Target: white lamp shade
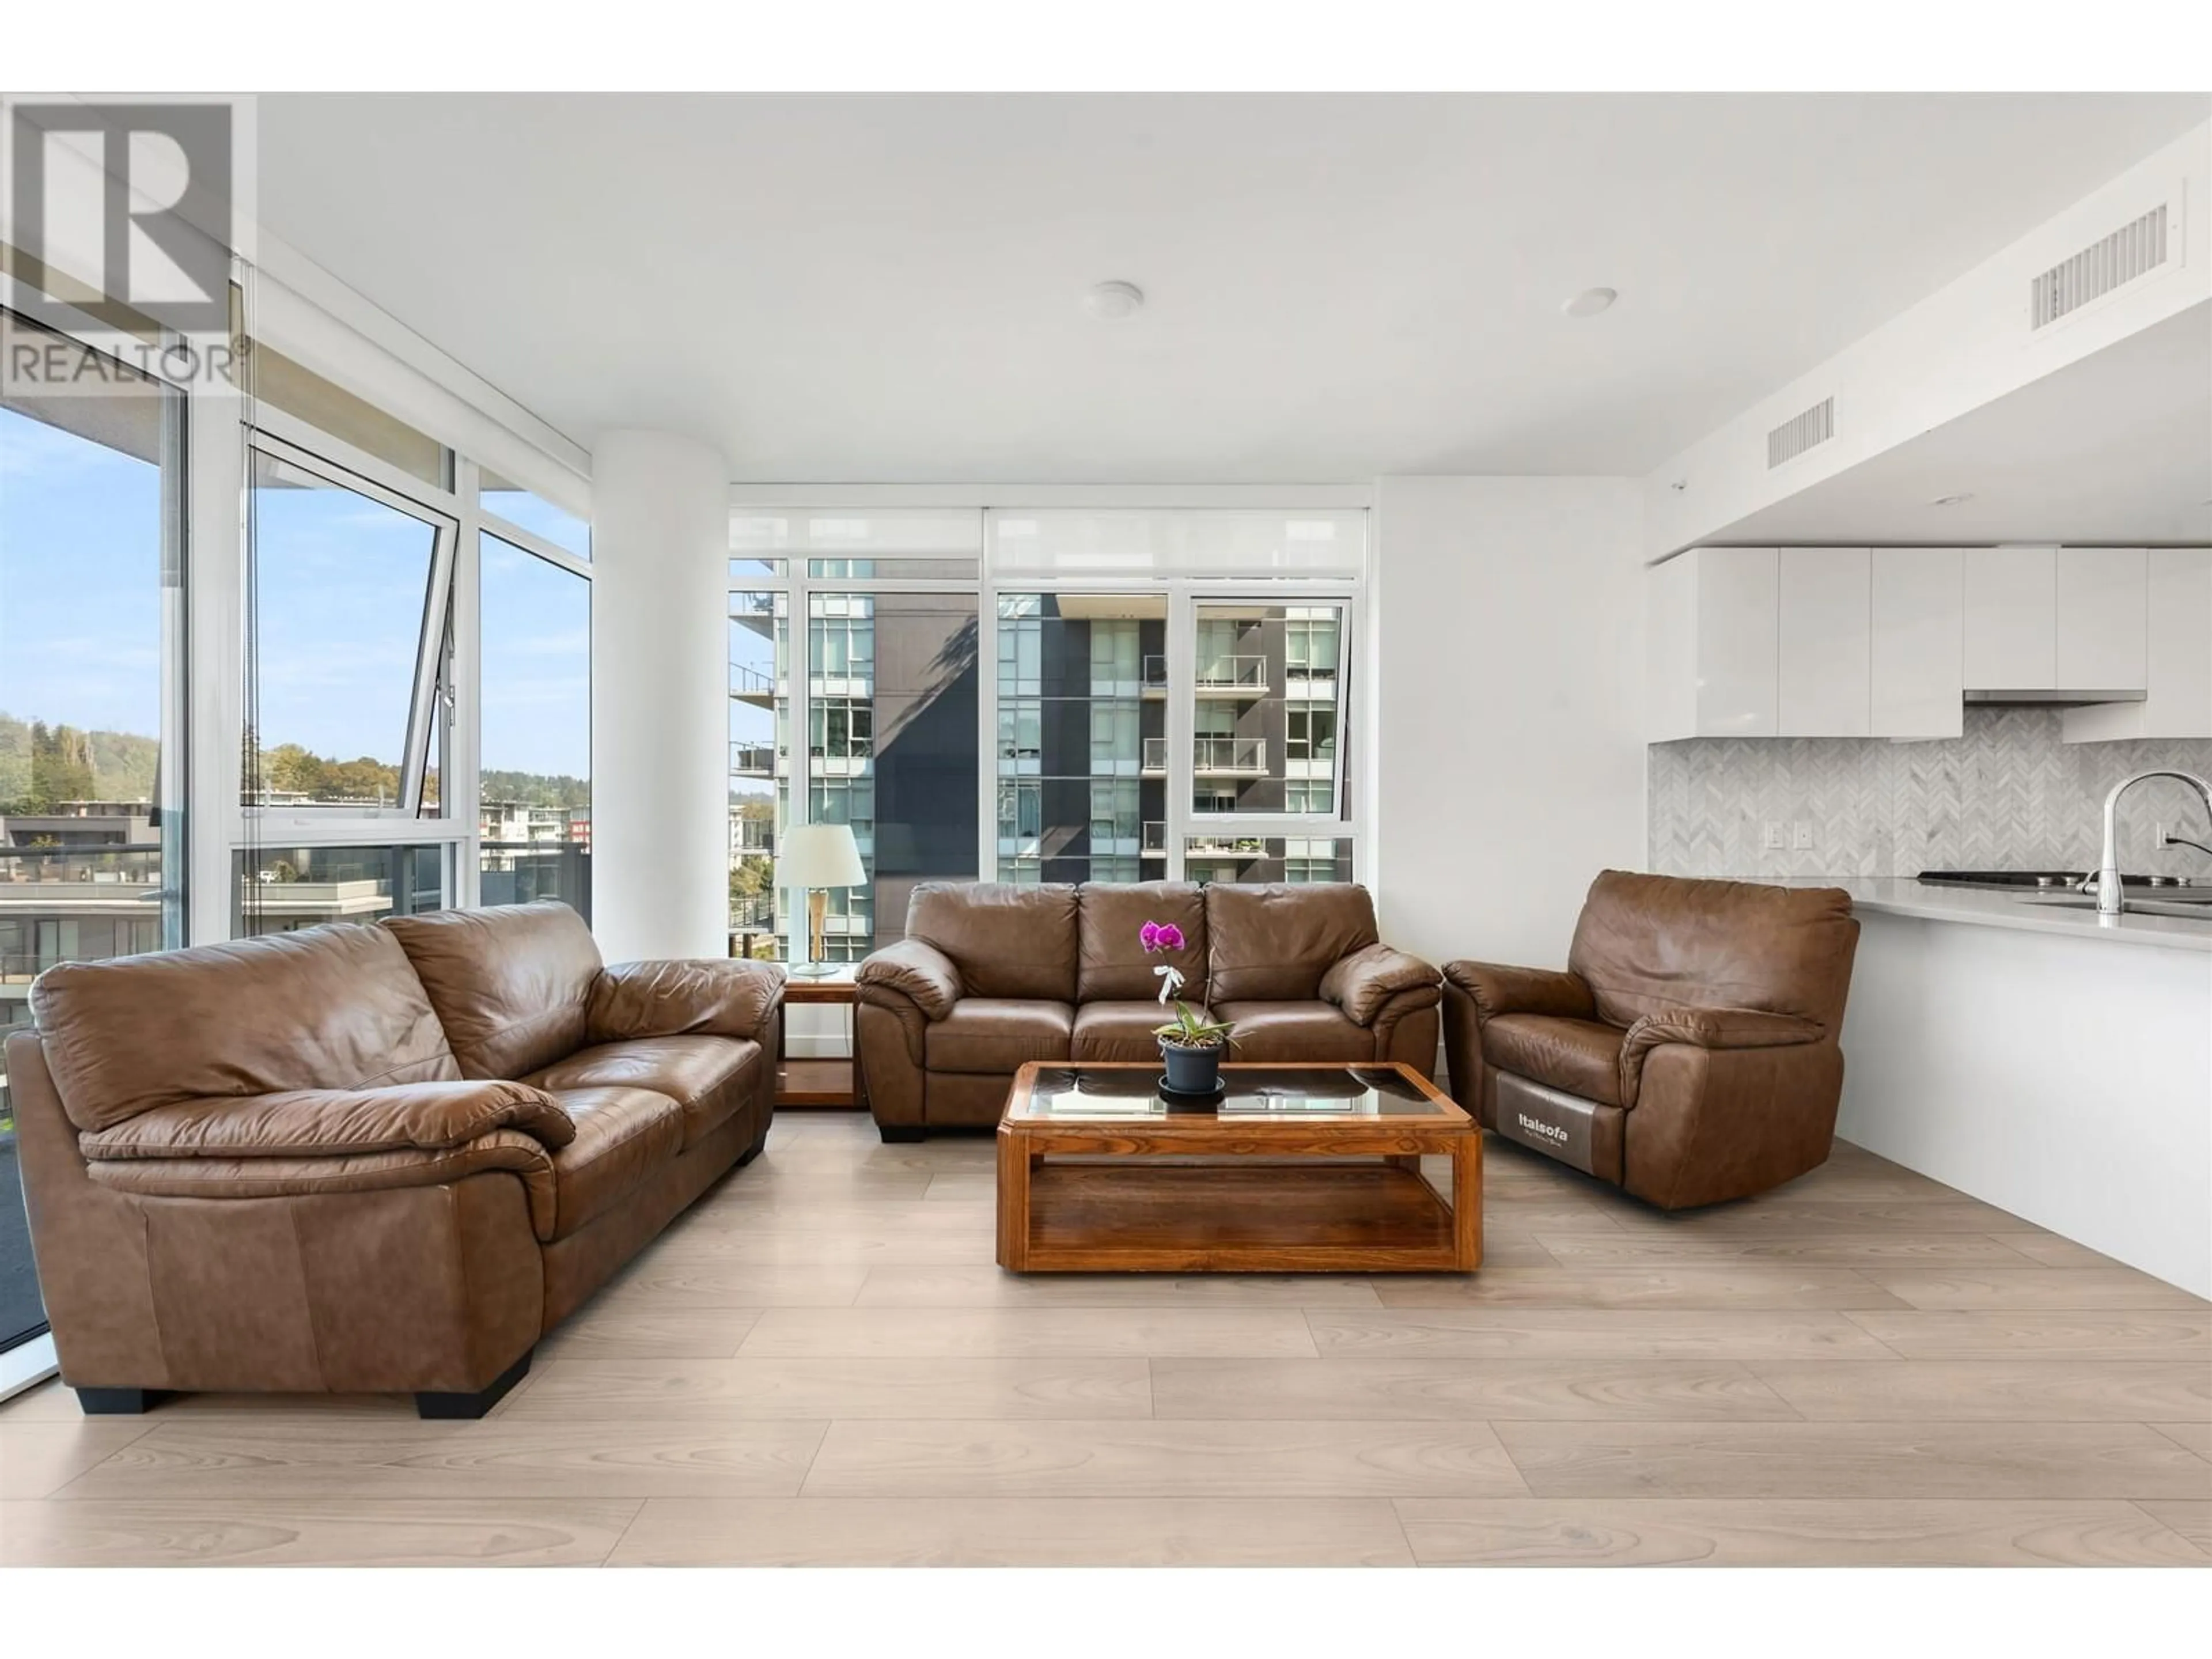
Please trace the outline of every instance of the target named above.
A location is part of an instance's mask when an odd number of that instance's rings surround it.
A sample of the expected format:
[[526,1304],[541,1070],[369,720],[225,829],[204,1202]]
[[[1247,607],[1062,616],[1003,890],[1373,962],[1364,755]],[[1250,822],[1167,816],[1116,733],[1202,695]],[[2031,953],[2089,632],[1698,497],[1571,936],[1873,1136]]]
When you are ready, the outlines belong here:
[[866,884],[867,878],[853,831],[848,824],[801,824],[786,830],[776,848],[776,878],[781,885],[794,889],[844,888]]

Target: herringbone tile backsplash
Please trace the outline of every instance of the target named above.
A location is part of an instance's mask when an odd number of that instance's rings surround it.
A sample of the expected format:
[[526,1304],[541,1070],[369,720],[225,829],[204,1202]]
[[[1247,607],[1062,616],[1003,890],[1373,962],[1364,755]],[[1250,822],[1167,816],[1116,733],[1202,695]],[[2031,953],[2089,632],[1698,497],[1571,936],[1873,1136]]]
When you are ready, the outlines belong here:
[[[1650,868],[1662,873],[1738,878],[1914,876],[1925,868],[2087,870],[2098,862],[2104,796],[2123,776],[2159,767],[2212,777],[2212,740],[2169,740],[2064,744],[2056,709],[1968,708],[1961,738],[1932,743],[1846,738],[1691,739],[1650,747]],[[2185,786],[2159,780],[2134,790],[2122,807],[2120,860],[2124,870],[2212,878],[2212,860],[2187,848],[2154,848],[2155,824],[2161,820],[2191,839],[2212,842],[2203,803]],[[1763,825],[1779,821],[1786,836],[1799,820],[1813,825],[1813,848],[1770,850],[1763,846]]]

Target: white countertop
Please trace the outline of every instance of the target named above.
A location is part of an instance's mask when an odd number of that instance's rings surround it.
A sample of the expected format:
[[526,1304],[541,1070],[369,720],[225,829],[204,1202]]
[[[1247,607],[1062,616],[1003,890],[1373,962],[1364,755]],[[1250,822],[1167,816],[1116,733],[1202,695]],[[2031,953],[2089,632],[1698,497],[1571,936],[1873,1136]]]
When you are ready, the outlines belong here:
[[2212,952],[2212,906],[2206,906],[2203,921],[2130,911],[2118,918],[2100,918],[2094,911],[2036,902],[2036,897],[2013,891],[1929,885],[1907,878],[1818,878],[1793,881],[1792,885],[1838,887],[1850,894],[1856,910],[2053,934],[2112,943]]

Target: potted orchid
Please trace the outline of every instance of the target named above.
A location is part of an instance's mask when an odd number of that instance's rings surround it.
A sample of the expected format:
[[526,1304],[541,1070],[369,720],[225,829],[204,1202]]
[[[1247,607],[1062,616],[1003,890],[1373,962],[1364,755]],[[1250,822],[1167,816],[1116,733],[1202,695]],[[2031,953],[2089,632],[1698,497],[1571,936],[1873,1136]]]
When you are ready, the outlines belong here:
[[[1175,1020],[1154,1028],[1166,1068],[1165,1087],[1174,1093],[1203,1096],[1215,1093],[1219,1087],[1218,1067],[1224,1050],[1234,1041],[1231,1024],[1212,1020],[1179,1000],[1173,1000]],[[1147,921],[1140,928],[1140,943],[1146,955],[1160,955],[1185,949],[1185,938],[1177,926]],[[1163,963],[1153,969],[1162,981],[1158,1000],[1164,1006],[1185,986],[1185,976],[1171,963]]]

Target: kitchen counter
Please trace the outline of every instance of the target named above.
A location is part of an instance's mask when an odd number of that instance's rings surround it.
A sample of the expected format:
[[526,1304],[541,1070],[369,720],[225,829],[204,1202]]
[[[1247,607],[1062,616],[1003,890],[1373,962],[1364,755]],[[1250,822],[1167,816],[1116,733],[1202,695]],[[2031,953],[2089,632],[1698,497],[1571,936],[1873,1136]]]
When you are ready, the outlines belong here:
[[2029,894],[2018,890],[1926,885],[1909,878],[1807,878],[1790,882],[1790,885],[1838,887],[1850,894],[1856,911],[2067,936],[2085,940],[2212,953],[2212,905],[2204,906],[2203,919],[2142,914],[2132,910],[2118,918],[2102,919],[2091,908],[2072,908],[2036,902],[2057,894]]
[[1870,878],[1832,883],[1850,893],[1862,929],[1842,1036],[1846,1066],[1838,1133],[1844,1139],[2203,1297],[2212,1296],[2212,913],[2201,921],[2129,914],[2105,923],[2091,910],[2040,906],[2014,893]]

